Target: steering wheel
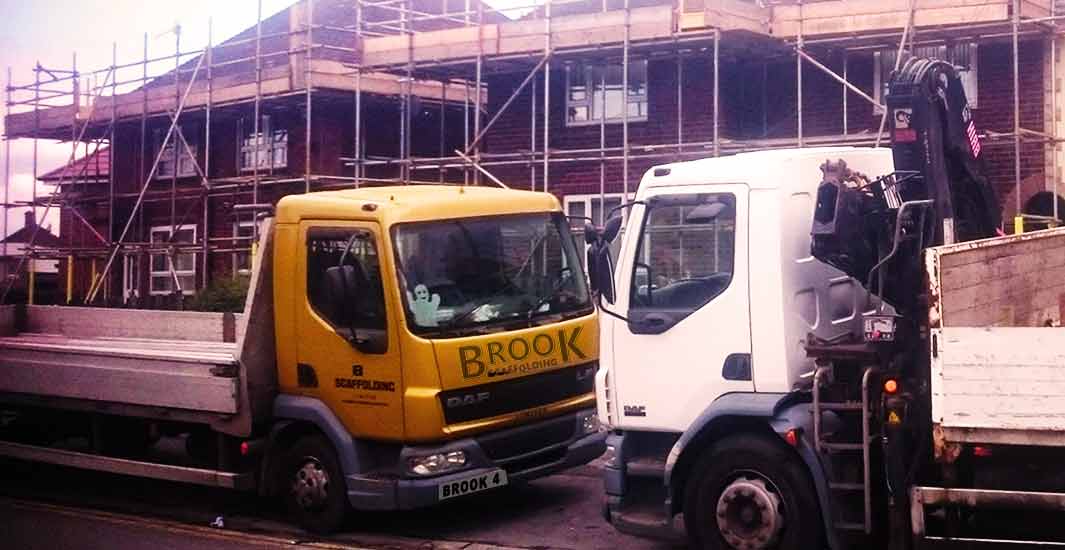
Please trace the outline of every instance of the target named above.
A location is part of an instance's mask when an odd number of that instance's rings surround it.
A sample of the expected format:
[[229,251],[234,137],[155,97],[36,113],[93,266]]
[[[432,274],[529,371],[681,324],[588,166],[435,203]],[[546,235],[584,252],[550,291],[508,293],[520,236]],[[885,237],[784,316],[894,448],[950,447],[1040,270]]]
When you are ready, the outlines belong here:
[[722,292],[726,287],[732,275],[726,272],[719,272],[703,277],[692,277],[676,280],[659,290],[660,295],[664,295],[668,304],[664,305],[701,306]]

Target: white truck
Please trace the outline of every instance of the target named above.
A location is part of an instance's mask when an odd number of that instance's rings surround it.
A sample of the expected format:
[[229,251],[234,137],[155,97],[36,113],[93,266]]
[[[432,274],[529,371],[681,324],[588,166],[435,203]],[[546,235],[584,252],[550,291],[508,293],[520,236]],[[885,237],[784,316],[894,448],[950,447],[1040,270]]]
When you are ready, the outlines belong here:
[[884,546],[903,549],[918,541],[945,539],[974,543],[997,535],[980,510],[1002,507],[1063,509],[1065,488],[1060,479],[1065,437],[1065,329],[1059,327],[1065,300],[1065,228],[926,248],[918,269],[923,274],[920,328],[905,342],[904,316],[864,288],[863,282],[812,256],[810,230],[826,171],[841,160],[857,178],[896,172],[890,149],[817,148],[760,152],[659,166],[647,172],[628,211],[618,259],[595,250],[619,234],[621,215],[589,235],[592,284],[600,293],[600,369],[595,380],[599,415],[609,427],[605,473],[606,517],[619,531],[676,541],[686,536],[698,548],[791,549]]

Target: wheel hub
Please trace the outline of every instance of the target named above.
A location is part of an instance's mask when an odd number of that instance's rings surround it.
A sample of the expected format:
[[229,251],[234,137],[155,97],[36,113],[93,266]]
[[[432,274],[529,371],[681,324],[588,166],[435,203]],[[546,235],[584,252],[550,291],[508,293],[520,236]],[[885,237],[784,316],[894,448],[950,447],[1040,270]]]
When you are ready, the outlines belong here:
[[329,475],[319,460],[312,457],[305,457],[303,463],[296,471],[292,483],[291,490],[295,498],[295,502],[302,508],[306,510],[311,510],[319,508],[324,505],[327,499],[329,481]]
[[721,537],[732,547],[739,550],[759,550],[768,548],[775,543],[784,525],[784,519],[781,508],[780,498],[768,488],[763,480],[741,477],[736,479],[721,492],[716,509],[716,520]]

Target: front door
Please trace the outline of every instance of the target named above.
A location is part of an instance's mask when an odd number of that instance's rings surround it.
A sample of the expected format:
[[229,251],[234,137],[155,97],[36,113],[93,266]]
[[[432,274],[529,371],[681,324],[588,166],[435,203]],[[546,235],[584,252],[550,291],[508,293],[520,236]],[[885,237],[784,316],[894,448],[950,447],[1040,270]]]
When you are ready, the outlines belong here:
[[[318,397],[330,407],[349,431],[354,435],[395,439],[403,435],[402,376],[398,338],[392,321],[397,313],[389,308],[385,296],[386,281],[383,274],[390,263],[380,252],[384,249],[379,226],[374,222],[303,222],[300,227],[301,255],[299,279],[304,286],[303,299],[296,304],[298,349],[297,382],[301,392]],[[342,263],[355,266],[360,274],[356,298],[349,303],[339,303],[327,290],[325,283],[326,269]],[[358,338],[384,331],[387,345],[382,349],[363,351],[351,342],[352,333]]]
[[618,296],[613,307],[628,316],[628,322],[611,321],[615,423],[622,427],[682,432],[704,408],[718,396],[731,391],[752,391],[748,264],[748,187],[740,184],[657,189],[632,211],[631,238],[624,243],[623,260],[616,273]]

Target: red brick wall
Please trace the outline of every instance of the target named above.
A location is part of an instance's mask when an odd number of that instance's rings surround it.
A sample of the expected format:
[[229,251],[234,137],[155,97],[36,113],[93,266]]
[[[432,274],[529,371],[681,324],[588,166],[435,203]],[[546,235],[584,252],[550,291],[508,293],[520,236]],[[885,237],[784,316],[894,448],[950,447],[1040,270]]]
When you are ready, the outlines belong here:
[[[794,57],[765,61],[723,59],[720,68],[720,133],[723,138],[746,139],[769,138],[794,138],[798,128],[796,66]],[[640,159],[641,145],[677,142],[676,60],[672,58],[650,60],[648,70],[649,96],[648,121],[629,123],[631,153],[629,189],[634,191],[643,172],[651,166],[673,161],[669,158]],[[1012,132],[1012,55],[1009,43],[984,43],[978,47],[979,107],[974,113],[980,130]],[[843,133],[843,85],[809,63],[803,66],[803,128],[805,137]],[[711,57],[707,53],[683,61],[683,133],[685,142],[710,141],[712,134],[713,83]],[[536,123],[530,121],[530,91],[526,89],[490,131],[484,145],[486,152],[503,153],[530,150],[530,129],[536,132],[536,149],[542,150],[542,78],[537,79]],[[555,149],[582,149],[599,147],[599,126],[565,127],[565,73],[557,62],[551,76],[550,148]],[[1023,127],[1038,130],[1043,128],[1043,50],[1040,42],[1023,42],[1020,48],[1022,101],[1021,118]],[[599,161],[552,164],[548,187],[557,194],[596,193],[599,189]],[[1004,198],[1007,213],[1012,212],[1014,184],[1012,142],[990,143],[984,144],[988,175]],[[1043,146],[1027,143],[1022,150],[1022,200],[1043,188]],[[875,136],[880,120],[871,103],[850,91],[847,97],[848,133],[866,132]],[[873,96],[874,60],[871,51],[847,55],[847,76],[854,85]],[[493,115],[512,93],[524,75],[498,75],[487,79],[489,90],[488,114]],[[491,170],[513,186],[529,188],[530,165],[495,167]],[[621,161],[605,162],[606,192],[618,192],[622,189]],[[812,51],[815,58],[839,74],[843,72],[844,57],[841,51]],[[606,125],[606,147],[621,145],[621,124]],[[543,174],[538,162],[535,168],[537,189]]]
[[[1012,50],[1008,42],[980,47],[979,52],[979,108],[975,112],[975,119],[980,130],[1012,133],[1014,124]],[[1044,129],[1044,107],[1043,44],[1039,42],[1022,42],[1019,49],[1020,69],[1020,123],[1023,128],[1040,131]],[[999,144],[985,147],[985,161],[988,176],[999,192],[1005,218],[1016,213],[1016,193],[1014,169],[1014,150],[1012,140],[1004,140]],[[1030,196],[1045,189],[1044,145],[1037,143],[1023,143],[1021,150],[1021,205],[1025,203]]]
[[[314,97],[311,149],[312,173],[317,175],[352,176],[354,171],[341,160],[354,154],[354,101],[351,95],[318,93]],[[129,216],[136,197],[157,155],[156,130],[165,134],[169,120],[157,117],[147,121],[143,153],[139,120],[116,126],[115,191],[120,197],[116,202],[113,232],[116,239]],[[290,100],[263,102],[262,113],[270,115],[272,128],[289,130],[288,166],[274,170],[273,176],[297,179],[297,183],[261,185],[259,201],[274,202],[286,194],[303,192],[305,153],[304,105]],[[244,104],[217,109],[212,113],[209,175],[212,180],[252,174],[238,168],[240,144],[238,128],[249,134],[255,117],[252,105]],[[363,95],[363,123],[367,155],[383,157],[398,157],[399,141],[399,110],[395,100]],[[171,224],[170,178],[153,178],[143,207],[133,224],[125,242],[148,242],[150,227]],[[440,155],[440,105],[415,103],[412,108],[411,145],[413,156],[432,157]],[[176,216],[180,223],[196,225],[198,240],[204,232],[200,177],[179,177],[177,184]],[[252,202],[250,184],[244,193],[210,198],[208,227],[211,237],[231,237],[236,216],[232,205]],[[65,246],[96,247],[101,244],[68,209],[61,214],[61,234]],[[80,203],[80,212],[95,225],[100,233],[107,236],[107,185],[88,190],[94,200]],[[185,136],[197,149],[197,161],[202,169],[205,161],[204,132],[206,121],[204,112],[190,112],[181,117]],[[444,154],[462,146],[462,108],[450,106],[446,112]],[[232,274],[232,254],[212,252],[206,280]],[[75,296],[83,297],[90,284],[91,265],[86,259],[75,264]],[[110,282],[112,296],[117,300],[121,294],[121,263],[116,261]],[[367,168],[368,177],[397,177],[397,166],[376,166]],[[147,296],[148,275],[146,263],[141,278],[142,296]],[[418,172],[422,179],[437,180],[438,170]],[[204,284],[200,258],[197,263],[198,283]],[[80,186],[70,190],[79,195],[85,191]],[[231,246],[227,241],[215,241],[218,245]],[[449,176],[461,178],[461,174],[454,171]]]

